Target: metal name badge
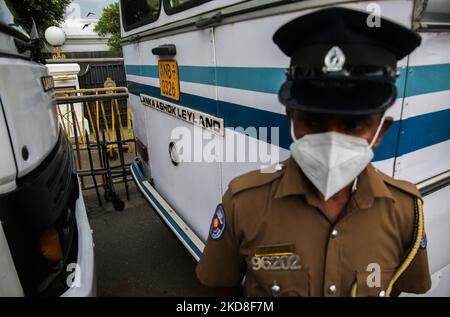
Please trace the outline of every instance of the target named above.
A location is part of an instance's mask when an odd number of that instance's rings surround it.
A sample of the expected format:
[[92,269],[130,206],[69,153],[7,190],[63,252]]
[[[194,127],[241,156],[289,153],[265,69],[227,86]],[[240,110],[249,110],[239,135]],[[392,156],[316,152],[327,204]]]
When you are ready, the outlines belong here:
[[324,72],[337,72],[342,70],[344,64],[346,59],[344,54],[342,50],[337,46],[333,46],[329,51],[325,57],[324,62],[325,66],[324,67]]
[[47,92],[54,89],[55,87],[54,80],[52,76],[44,76],[42,77],[41,78],[41,82],[45,93],[46,92]]
[[261,270],[272,271],[285,270],[283,271],[296,270],[301,270],[301,265],[299,264],[300,260],[300,256],[293,254],[295,255],[271,256],[253,256],[251,259],[252,269],[256,271]]

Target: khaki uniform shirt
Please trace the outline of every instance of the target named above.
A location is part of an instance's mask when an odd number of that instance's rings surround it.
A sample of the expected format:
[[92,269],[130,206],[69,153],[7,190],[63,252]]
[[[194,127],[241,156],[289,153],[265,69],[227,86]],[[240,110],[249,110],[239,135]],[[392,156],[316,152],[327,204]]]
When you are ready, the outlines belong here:
[[[202,256],[196,268],[197,276],[203,284],[213,287],[235,287],[243,283],[244,296],[349,296],[353,284],[357,285],[357,296],[381,296],[415,240],[415,203],[420,194],[414,185],[388,177],[370,165],[358,177],[357,188],[351,195],[350,201],[334,224],[328,217],[312,185],[292,158],[284,162],[284,168],[274,173],[251,172],[235,178],[224,195],[222,205],[225,216],[225,223],[220,236],[215,239],[209,236]],[[431,287],[426,247],[426,236],[412,262],[393,286],[392,297],[402,292],[423,293]]]

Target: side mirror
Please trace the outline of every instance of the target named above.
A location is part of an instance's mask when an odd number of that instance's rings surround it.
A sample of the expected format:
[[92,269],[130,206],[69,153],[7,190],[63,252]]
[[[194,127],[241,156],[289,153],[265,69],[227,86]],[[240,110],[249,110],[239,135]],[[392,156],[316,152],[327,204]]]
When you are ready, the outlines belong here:
[[30,34],[30,37],[32,41],[38,39],[39,39],[39,35],[37,30],[37,26],[35,22],[34,18],[31,18],[32,22],[32,26]]
[[27,52],[25,51],[30,51],[30,58],[34,61],[44,64],[45,60],[44,56],[41,51],[43,47],[43,43],[39,36],[39,34],[37,30],[37,26],[33,18],[30,18],[32,22],[32,26],[30,34],[30,41],[28,42],[18,39],[14,40],[19,53],[21,54]]

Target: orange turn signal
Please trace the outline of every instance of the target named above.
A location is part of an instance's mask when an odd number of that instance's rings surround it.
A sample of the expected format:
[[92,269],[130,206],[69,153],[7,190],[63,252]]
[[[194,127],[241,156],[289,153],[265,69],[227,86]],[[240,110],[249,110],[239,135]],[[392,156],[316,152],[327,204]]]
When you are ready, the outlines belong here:
[[49,261],[53,263],[57,263],[63,260],[62,249],[61,244],[58,232],[53,228],[51,228],[44,233],[41,237],[39,243],[40,249],[44,257]]

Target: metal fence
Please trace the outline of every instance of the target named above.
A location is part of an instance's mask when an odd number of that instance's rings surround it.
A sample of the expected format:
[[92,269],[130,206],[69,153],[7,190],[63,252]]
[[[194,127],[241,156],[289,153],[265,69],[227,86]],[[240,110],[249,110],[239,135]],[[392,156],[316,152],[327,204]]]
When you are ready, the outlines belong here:
[[[126,87],[127,83],[123,61],[118,62],[110,63],[104,63],[100,62],[80,63],[81,70],[81,74],[79,76],[80,89],[90,89],[102,87],[104,86],[104,82],[109,78],[115,82],[117,87]],[[125,121],[126,119],[126,114],[127,104],[125,100],[120,100],[119,103],[120,113],[123,115],[122,120]],[[111,116],[110,107],[107,107],[106,115],[109,121]],[[101,128],[103,125],[101,122]]]
[[[68,63],[66,62],[77,63],[80,65],[81,70],[78,76],[80,87],[80,89],[95,89],[104,87],[104,83],[109,79],[115,82],[117,87],[127,87],[126,75],[124,61],[121,52],[91,52],[69,53],[65,52],[66,59],[64,60],[55,61],[48,58],[47,63]],[[126,121],[127,103],[125,100],[120,100],[119,103],[120,113],[123,115],[122,120]],[[106,116],[110,121],[111,117],[110,107],[107,107]],[[100,124],[100,128],[104,128],[102,121]]]
[[[78,175],[81,181],[81,186],[83,190],[95,188],[100,206],[102,203],[99,187],[104,188],[104,199],[112,202],[116,210],[122,210],[124,206],[115,189],[115,184],[124,183],[128,201],[129,199],[128,183],[130,175],[130,165],[127,161],[127,154],[133,154],[134,144],[134,139],[132,131],[132,117],[130,109],[126,108],[125,113],[121,113],[118,105],[120,101],[126,101],[128,97],[128,91],[126,87],[115,87],[111,88],[104,88],[58,91],[56,93],[57,110],[61,124],[74,148]],[[92,184],[86,184],[85,178],[92,179]],[[110,164],[119,158],[119,165]],[[111,115],[109,119],[105,116],[107,109]],[[127,119],[124,123],[121,119],[122,115]],[[84,165],[89,162],[89,169]]]

